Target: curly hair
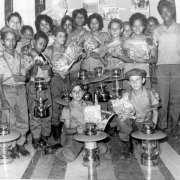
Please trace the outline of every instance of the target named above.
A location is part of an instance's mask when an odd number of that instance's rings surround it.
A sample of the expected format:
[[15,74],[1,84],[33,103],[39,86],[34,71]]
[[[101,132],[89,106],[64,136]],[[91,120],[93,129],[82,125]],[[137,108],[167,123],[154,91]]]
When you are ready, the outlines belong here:
[[85,26],[87,22],[88,18],[87,11],[83,8],[79,8],[81,9],[76,9],[72,12],[72,16],[74,24],[76,24],[75,21],[77,14],[79,14],[83,15],[85,20],[84,21],[83,26]]
[[159,23],[158,19],[152,16],[151,16],[147,19],[148,23],[149,21],[153,21],[156,25],[159,25]]
[[73,27],[73,18],[68,15],[66,15],[62,18],[61,23],[62,28],[66,22],[66,21],[70,21],[72,24]]
[[173,3],[174,2],[172,2],[168,0],[160,0],[158,4],[157,9],[160,15],[162,14],[162,8],[165,7],[171,10],[172,14],[173,14],[173,18],[175,18],[176,10],[175,12],[175,7]]
[[7,18],[7,22],[9,22],[12,17],[16,17],[19,18],[20,23],[22,23],[22,19],[21,15],[17,12],[14,12],[10,14]]
[[34,31],[32,27],[28,25],[23,25],[21,28],[20,33],[23,34],[25,34],[23,33],[27,30],[31,31],[32,35],[34,35]]
[[146,27],[147,23],[147,19],[145,15],[141,13],[136,13],[132,15],[129,19],[130,26],[133,26],[135,20],[140,20],[145,27]]
[[56,37],[59,32],[63,32],[66,36],[67,38],[67,34],[66,29],[65,29],[61,26],[55,26],[52,31],[52,34]]
[[108,25],[108,29],[110,29],[112,24],[114,23],[118,23],[119,24],[121,29],[123,28],[123,23],[120,19],[114,18],[116,19],[112,19],[109,23]]
[[92,19],[96,19],[98,21],[99,25],[98,30],[102,30],[104,26],[103,21],[103,20],[102,16],[98,13],[94,13],[90,15],[87,21],[88,26],[90,29],[90,24]]
[[44,32],[40,31],[38,32],[34,35],[34,40],[36,41],[40,38],[46,39],[45,40],[47,43],[47,45],[49,41],[48,37]]
[[50,31],[51,31],[54,25],[53,26],[53,21],[51,17],[45,14],[41,14],[37,16],[35,22],[36,31],[38,32],[41,31],[40,28],[40,24],[42,20],[43,20],[48,23],[50,27]]

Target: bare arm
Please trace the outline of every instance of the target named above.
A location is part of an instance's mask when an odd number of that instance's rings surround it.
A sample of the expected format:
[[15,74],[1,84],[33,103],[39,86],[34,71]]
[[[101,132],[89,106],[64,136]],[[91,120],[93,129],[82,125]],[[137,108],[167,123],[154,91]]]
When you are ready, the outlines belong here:
[[65,130],[66,134],[71,135],[78,133],[77,132],[77,128],[71,128],[71,120],[70,119],[66,119],[64,122]]
[[156,127],[158,119],[158,110],[156,109],[154,110],[153,111],[153,115],[152,120],[154,124],[154,127]]

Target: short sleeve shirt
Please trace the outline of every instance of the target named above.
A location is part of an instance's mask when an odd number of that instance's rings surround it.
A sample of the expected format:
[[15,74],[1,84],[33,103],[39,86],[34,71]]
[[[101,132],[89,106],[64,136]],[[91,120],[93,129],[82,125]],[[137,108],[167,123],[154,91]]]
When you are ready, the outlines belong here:
[[180,24],[174,22],[169,28],[168,28],[163,24],[158,27],[154,30],[153,37],[154,40],[158,46],[158,60],[157,64],[159,65],[164,64],[180,64]]
[[[149,106],[158,106],[159,104],[159,98],[157,93],[153,90],[149,90],[150,92],[150,94],[151,102],[150,102],[146,88],[143,88],[142,93],[140,96],[136,96],[136,95],[132,90],[132,96],[130,100],[132,104],[135,109],[136,113],[136,121],[139,122],[144,122],[145,120],[146,114],[149,110],[151,107]],[[128,92],[126,95],[128,96]]]
[[0,75],[4,76],[3,77],[3,84],[14,85],[21,84],[25,84],[22,82],[15,82],[13,76],[13,74],[20,74],[20,73],[25,76],[26,72],[26,65],[20,54],[16,51],[15,52],[14,57],[5,51],[4,51],[3,55],[0,56]]
[[79,105],[81,106],[77,106],[72,100],[69,104],[69,106],[64,107],[62,113],[61,117],[61,121],[63,121],[70,120],[71,122],[71,128],[77,127],[80,124],[78,123],[83,124],[85,123],[84,118],[84,109],[88,104],[84,101],[82,100]]

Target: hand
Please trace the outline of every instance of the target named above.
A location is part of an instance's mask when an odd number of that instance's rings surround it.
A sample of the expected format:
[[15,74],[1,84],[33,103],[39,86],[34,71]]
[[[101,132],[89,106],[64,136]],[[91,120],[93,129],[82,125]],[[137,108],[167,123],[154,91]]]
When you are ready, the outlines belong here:
[[3,109],[9,109],[10,107],[8,101],[5,99],[2,100],[2,105]]
[[14,77],[14,81],[17,82],[25,82],[25,76],[24,76],[21,74],[14,74],[13,77]]
[[78,126],[76,127],[77,133],[83,133],[84,129],[84,127],[80,126]]
[[39,60],[36,60],[35,63],[36,65],[41,66],[43,65],[43,62]]

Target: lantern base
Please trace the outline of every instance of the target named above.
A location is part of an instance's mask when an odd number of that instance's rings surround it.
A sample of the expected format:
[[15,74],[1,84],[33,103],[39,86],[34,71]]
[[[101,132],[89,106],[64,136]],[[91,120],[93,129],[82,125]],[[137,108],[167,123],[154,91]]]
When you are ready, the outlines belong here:
[[7,164],[13,162],[14,159],[12,157],[8,156],[4,157],[0,157],[0,164]]
[[147,166],[157,166],[158,164],[158,156],[156,156],[149,158],[143,156],[143,153],[141,156],[141,164]]

